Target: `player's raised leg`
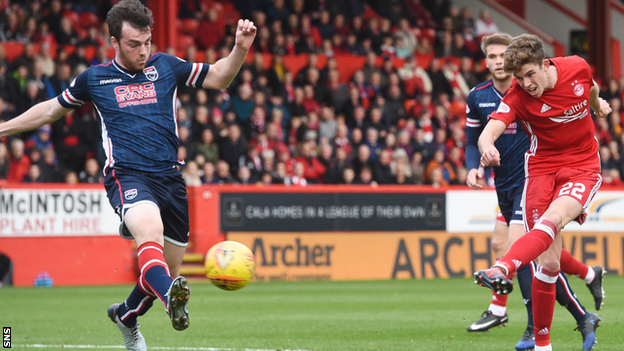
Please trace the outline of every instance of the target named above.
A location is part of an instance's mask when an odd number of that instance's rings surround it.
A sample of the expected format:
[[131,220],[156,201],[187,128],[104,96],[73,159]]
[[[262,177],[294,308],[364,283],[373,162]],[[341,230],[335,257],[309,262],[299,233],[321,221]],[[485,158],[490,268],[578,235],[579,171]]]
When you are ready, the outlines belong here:
[[[505,325],[508,321],[508,316],[506,309],[507,295],[502,295],[492,292],[492,299],[488,308],[476,322],[467,327],[468,332],[475,332],[486,331],[493,327]],[[495,223],[495,228],[492,235],[491,247],[497,260],[505,254],[509,247],[508,236],[508,227],[500,212]]]

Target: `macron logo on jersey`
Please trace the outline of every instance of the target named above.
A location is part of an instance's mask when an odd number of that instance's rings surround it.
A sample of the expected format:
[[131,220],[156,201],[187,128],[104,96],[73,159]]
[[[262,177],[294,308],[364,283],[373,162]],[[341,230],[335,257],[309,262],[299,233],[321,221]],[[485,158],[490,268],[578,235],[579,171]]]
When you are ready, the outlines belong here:
[[116,78],[114,79],[110,79],[100,80],[100,85],[104,85],[114,83],[121,83],[122,81],[122,79],[120,78]]

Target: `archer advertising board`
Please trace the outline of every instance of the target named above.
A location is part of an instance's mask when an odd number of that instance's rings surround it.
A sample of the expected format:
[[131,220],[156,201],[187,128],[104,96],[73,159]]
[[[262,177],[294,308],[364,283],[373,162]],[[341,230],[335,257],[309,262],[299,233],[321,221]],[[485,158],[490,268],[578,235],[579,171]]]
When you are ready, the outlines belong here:
[[[256,277],[257,281],[302,280],[359,280],[470,277],[474,271],[490,267],[495,261],[491,248],[491,233],[450,233],[438,231],[415,231],[411,232],[364,232],[358,233],[340,232],[328,233],[306,232],[229,232],[227,238],[244,244],[252,250],[256,264]],[[622,274],[624,263],[624,233],[577,233],[565,232],[563,236],[564,246],[577,258],[590,265],[601,264],[612,274]]]
[[[498,209],[496,193],[492,190],[480,191],[467,190],[465,191],[447,191],[446,196],[446,230],[451,233],[462,232],[491,232],[494,227],[494,223]],[[588,216],[585,223],[581,226],[574,222],[567,225],[563,231],[584,232],[624,232],[624,191],[598,191],[587,209]]]
[[402,231],[427,230],[445,230],[445,193],[274,193],[229,193],[225,192],[220,195],[221,221],[222,232],[239,231],[280,232],[301,231],[311,232],[334,231]]
[[119,219],[110,205],[104,189],[8,189],[0,189],[0,236],[11,237],[101,235],[118,235]]

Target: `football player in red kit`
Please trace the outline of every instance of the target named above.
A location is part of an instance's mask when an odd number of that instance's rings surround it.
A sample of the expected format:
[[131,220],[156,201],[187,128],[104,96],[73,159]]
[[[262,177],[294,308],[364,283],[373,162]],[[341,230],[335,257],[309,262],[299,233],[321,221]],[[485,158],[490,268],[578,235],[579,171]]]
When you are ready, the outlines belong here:
[[[530,148],[525,155],[524,225],[527,233],[512,245],[508,253],[492,268],[474,273],[479,284],[498,292],[509,293],[512,289],[512,280],[507,277],[535,258],[539,265],[535,273],[532,292],[536,351],[553,350],[550,341],[550,331],[556,295],[555,285],[559,273],[562,242],[560,231],[568,223],[574,220],[582,224],[586,216],[585,210],[602,183],[597,141],[594,136],[594,126],[590,111],[590,106],[598,118],[605,118],[611,111],[609,104],[598,96],[599,87],[592,77],[589,65],[582,58],[575,56],[546,59],[542,41],[537,36],[525,34],[513,39],[504,54],[504,70],[513,74],[516,80],[490,119],[480,136],[478,144],[482,155],[481,166],[496,166],[500,164],[500,154],[493,144],[510,123],[520,121],[531,140]],[[596,337],[590,337],[583,344],[584,351],[592,349]],[[598,325],[598,318],[589,322],[593,334]]]

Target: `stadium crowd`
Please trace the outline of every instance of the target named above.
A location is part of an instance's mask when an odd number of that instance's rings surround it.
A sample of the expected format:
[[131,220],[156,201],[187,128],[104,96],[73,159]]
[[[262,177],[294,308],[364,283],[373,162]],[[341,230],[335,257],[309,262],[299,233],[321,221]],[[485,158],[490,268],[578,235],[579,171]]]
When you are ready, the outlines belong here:
[[[204,62],[211,63],[228,54],[233,45],[235,29],[224,18],[224,2],[243,17],[252,19],[259,30],[249,64],[245,64],[230,88],[219,91],[178,87],[178,131],[180,140],[179,157],[187,185],[239,183],[244,184],[426,184],[434,186],[465,184],[467,172],[464,160],[465,100],[471,87],[488,78],[479,44],[480,38],[499,31],[484,8],[475,19],[468,8],[459,9],[448,0],[433,1],[373,0],[237,0],[220,2],[212,0],[180,0],[179,23],[189,19],[197,23],[188,48],[166,48],[172,54],[184,49],[182,57],[193,62],[201,51]],[[39,102],[57,96],[87,67],[112,60],[105,14],[115,1],[51,0],[12,1],[0,0],[0,107],[0,120],[9,120]],[[0,179],[16,183],[58,182],[75,183],[101,183],[105,158],[96,113],[91,103],[42,128],[0,141]],[[614,111],[608,119],[596,121],[605,184],[621,185],[624,172],[624,134],[622,130],[624,79],[606,81],[602,96],[609,101]],[[365,64],[348,79],[341,78],[339,57],[363,56]],[[306,54],[308,64],[297,72],[289,71],[284,58]],[[3,43],[23,42],[24,52],[9,63]],[[87,59],[87,48],[96,48],[92,59]],[[72,45],[71,55],[64,45]]]

